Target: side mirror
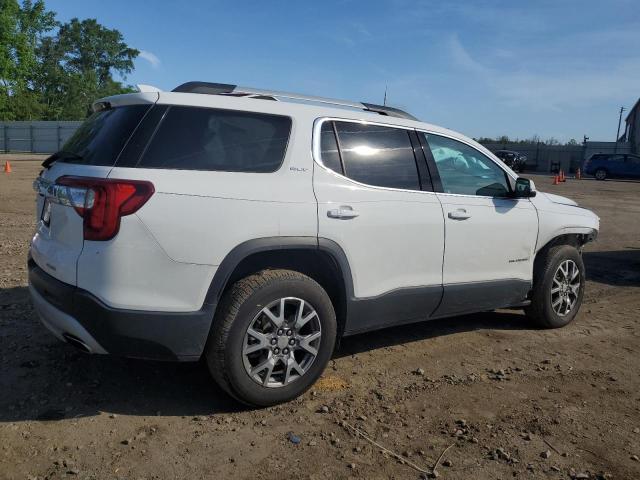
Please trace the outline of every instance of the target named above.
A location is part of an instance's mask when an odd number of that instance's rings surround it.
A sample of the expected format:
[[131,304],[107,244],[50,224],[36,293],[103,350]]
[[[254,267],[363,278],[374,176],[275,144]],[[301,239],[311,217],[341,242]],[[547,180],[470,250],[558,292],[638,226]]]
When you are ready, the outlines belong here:
[[536,192],[534,183],[530,180],[523,177],[518,177],[515,183],[515,187],[513,196],[516,198],[530,198],[536,196]]

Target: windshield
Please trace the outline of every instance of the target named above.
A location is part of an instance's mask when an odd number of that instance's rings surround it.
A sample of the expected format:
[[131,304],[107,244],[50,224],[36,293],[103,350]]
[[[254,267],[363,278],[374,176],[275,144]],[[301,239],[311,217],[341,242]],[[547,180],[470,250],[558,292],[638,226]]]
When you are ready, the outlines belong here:
[[114,165],[118,155],[140,121],[151,105],[129,105],[120,107],[111,108],[93,113],[78,129],[74,134],[54,156],[57,161],[80,164],[110,166]]

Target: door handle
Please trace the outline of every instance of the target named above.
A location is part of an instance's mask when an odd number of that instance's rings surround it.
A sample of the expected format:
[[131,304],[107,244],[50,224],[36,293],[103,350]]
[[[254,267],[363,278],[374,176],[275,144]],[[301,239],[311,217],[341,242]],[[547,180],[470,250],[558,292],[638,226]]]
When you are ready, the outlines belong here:
[[458,220],[465,220],[471,217],[471,214],[467,213],[468,212],[464,209],[456,209],[458,210],[450,211],[447,216],[451,219]]
[[329,218],[344,219],[350,219],[360,216],[351,206],[343,205],[338,208],[326,211]]

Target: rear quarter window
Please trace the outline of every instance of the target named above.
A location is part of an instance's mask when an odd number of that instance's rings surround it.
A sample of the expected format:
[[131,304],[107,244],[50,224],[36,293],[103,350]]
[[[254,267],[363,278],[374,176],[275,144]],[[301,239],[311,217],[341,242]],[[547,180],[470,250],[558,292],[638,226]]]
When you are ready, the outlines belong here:
[[252,112],[193,107],[172,106],[168,110],[144,155],[137,166],[143,168],[266,173],[276,171],[283,162],[290,134],[292,122],[290,117]]

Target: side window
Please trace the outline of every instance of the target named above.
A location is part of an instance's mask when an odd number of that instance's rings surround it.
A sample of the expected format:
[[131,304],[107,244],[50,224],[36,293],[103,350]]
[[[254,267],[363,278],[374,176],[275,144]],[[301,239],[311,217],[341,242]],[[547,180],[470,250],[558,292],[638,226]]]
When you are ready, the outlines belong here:
[[368,185],[401,189],[420,190],[420,184],[416,162],[408,131],[398,128],[337,121],[335,125],[338,137],[338,143],[344,167],[344,175],[354,180]]
[[329,121],[325,121],[322,125],[321,130],[321,159],[324,166],[338,173],[343,174],[342,164],[334,130],[333,122]]
[[509,196],[510,188],[506,174],[496,163],[477,150],[459,141],[437,135],[424,134],[435,161],[442,185],[443,191],[447,193],[499,197]]
[[636,166],[640,166],[640,158],[639,156],[631,155],[627,155],[627,161]]
[[193,107],[171,106],[166,114],[138,166],[144,168],[180,169],[193,170],[266,173],[276,171],[283,162],[292,124],[290,117],[250,112]]
[[620,163],[624,162],[624,156],[622,155],[613,155],[608,158],[608,161],[611,162],[616,163]]

